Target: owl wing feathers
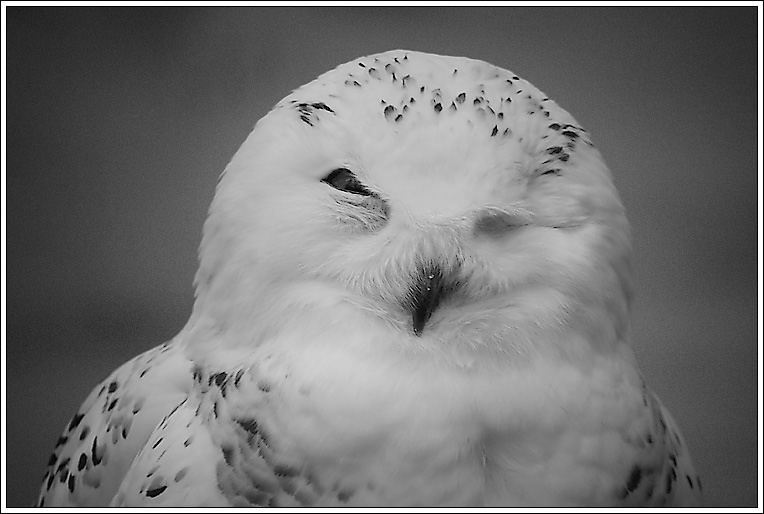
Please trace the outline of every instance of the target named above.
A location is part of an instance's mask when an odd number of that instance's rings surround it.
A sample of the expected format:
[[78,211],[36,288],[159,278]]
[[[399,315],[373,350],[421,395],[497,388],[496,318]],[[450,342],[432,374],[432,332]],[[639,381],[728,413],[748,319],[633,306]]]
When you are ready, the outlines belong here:
[[106,506],[117,491],[125,475],[157,426],[168,412],[186,399],[191,388],[191,363],[184,355],[180,344],[171,342],[156,347],[134,358],[121,366],[94,389],[68,424],[50,457],[37,505],[84,506]]
[[643,506],[663,507],[680,506],[700,506],[702,497],[700,480],[696,472],[685,443],[677,425],[668,410],[654,393],[645,387],[643,391],[645,413],[630,426],[631,431],[630,443],[636,450],[628,475],[624,476],[623,487],[616,496],[617,504],[624,507]]

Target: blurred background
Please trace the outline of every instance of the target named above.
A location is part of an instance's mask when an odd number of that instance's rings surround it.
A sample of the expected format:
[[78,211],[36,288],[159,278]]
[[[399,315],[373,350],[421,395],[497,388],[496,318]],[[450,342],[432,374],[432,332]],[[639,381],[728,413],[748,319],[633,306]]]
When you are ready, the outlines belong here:
[[49,455],[61,430],[95,384],[125,360],[174,336],[191,313],[197,246],[218,176],[259,118],[293,89],[344,62],[363,55],[399,48],[481,59],[510,70],[533,83],[572,114],[588,130],[613,171],[633,227],[637,292],[634,308],[635,348],[647,381],[663,399],[682,428],[703,481],[708,506],[757,506],[757,8],[442,7],[226,8],[7,8],[7,454],[7,505],[15,507],[32,505]]

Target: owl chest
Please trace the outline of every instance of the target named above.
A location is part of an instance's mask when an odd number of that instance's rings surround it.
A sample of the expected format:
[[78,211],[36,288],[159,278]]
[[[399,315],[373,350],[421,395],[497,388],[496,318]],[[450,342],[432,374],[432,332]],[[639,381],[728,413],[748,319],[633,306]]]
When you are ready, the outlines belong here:
[[[306,361],[302,366],[293,359],[273,359],[261,359],[259,365],[247,372],[219,415],[229,420],[219,439],[229,450],[218,476],[222,487],[244,504],[283,506],[333,505],[358,506],[514,505],[579,503],[607,488],[607,470],[598,465],[599,452],[619,451],[619,435],[588,429],[569,414],[582,415],[582,410],[569,411],[548,403],[542,410],[537,403],[545,400],[566,403],[564,397],[539,397],[530,411],[518,384],[486,381],[488,389],[478,382],[441,376],[430,369],[391,369],[383,363]],[[551,408],[541,421],[535,414]],[[586,427],[601,424],[595,420]]]

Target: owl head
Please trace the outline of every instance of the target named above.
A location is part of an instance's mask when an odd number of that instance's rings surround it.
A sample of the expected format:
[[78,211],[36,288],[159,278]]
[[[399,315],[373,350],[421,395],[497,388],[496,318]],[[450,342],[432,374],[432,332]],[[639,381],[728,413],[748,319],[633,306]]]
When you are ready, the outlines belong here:
[[205,341],[214,333],[219,346],[255,347],[298,326],[305,339],[343,334],[405,352],[436,353],[453,364],[516,358],[532,353],[550,353],[567,359],[612,349],[628,341],[630,296],[629,231],[623,208],[606,165],[584,129],[570,115],[533,86],[508,71],[478,60],[396,50],[347,62],[291,93],[260,121],[222,174],[204,228],[196,286],[196,303],[189,327]]

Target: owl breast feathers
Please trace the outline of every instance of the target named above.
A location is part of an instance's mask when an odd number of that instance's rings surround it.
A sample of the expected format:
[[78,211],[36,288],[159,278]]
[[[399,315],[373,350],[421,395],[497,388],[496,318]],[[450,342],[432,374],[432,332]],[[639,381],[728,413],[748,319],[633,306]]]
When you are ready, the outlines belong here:
[[348,62],[291,93],[260,121],[222,174],[204,227],[193,314],[176,338],[125,363],[95,388],[68,425],[51,455],[38,504],[44,506],[671,506],[699,504],[701,485],[675,422],[641,378],[630,343],[631,253],[628,222],[608,169],[587,132],[568,114],[528,82],[483,61],[405,51],[393,51]]

